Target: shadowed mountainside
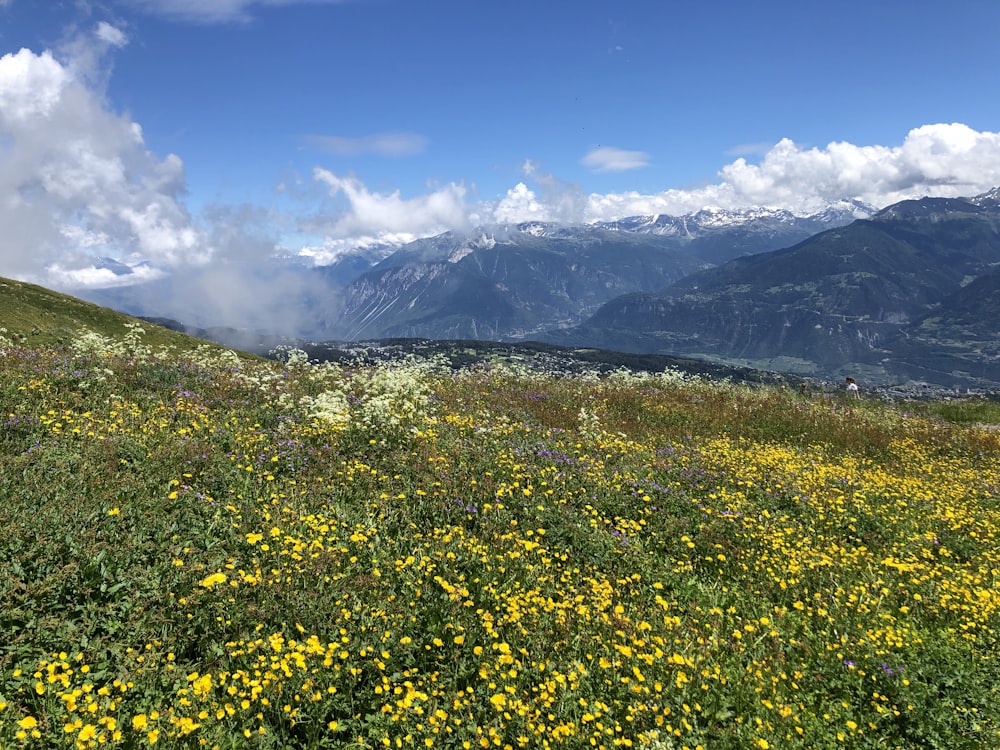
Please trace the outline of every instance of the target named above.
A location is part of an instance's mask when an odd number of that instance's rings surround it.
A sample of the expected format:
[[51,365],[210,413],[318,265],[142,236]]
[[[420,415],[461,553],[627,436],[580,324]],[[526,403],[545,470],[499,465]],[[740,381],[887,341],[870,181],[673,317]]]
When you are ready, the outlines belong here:
[[990,313],[999,305],[996,266],[1000,261],[1000,209],[988,201],[929,198],[892,205],[872,218],[827,231],[787,249],[736,259],[719,267],[692,274],[658,293],[634,293],[609,302],[580,327],[548,332],[543,339],[567,345],[607,345],[612,341],[623,350],[707,357],[745,365],[817,375],[861,373],[870,380],[920,379],[946,384],[983,381],[1000,382],[1000,359],[994,342],[1000,333],[1000,317]]

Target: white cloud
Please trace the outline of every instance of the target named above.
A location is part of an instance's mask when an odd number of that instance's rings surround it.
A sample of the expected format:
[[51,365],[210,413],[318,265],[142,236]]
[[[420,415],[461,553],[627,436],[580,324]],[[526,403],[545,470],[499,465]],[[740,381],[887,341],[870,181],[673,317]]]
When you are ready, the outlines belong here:
[[451,183],[428,194],[405,200],[398,191],[386,194],[372,192],[356,178],[340,177],[325,169],[315,168],[314,178],[328,187],[331,196],[341,196],[346,200],[348,210],[330,222],[326,232],[333,237],[348,237],[356,234],[380,236],[387,233],[403,233],[423,236],[468,225],[471,218],[469,208],[465,202],[466,189],[463,185]]
[[498,215],[493,221],[550,221],[563,224],[571,224],[583,221],[583,213],[586,206],[586,198],[578,185],[564,180],[549,172],[543,172],[536,163],[528,158],[521,168],[525,177],[537,185],[541,193],[539,198],[521,182],[507,193],[506,197],[490,209],[484,210],[487,216],[501,212],[502,218]]
[[581,164],[596,172],[619,172],[642,168],[648,166],[651,157],[646,152],[620,149],[612,147],[599,147],[591,150],[580,160]]
[[739,159],[720,170],[721,185],[730,189],[733,200],[741,204],[770,204],[806,210],[843,198],[856,198],[881,206],[907,198],[924,195],[950,197],[974,195],[1000,183],[1000,133],[980,132],[958,123],[927,125],[911,130],[899,147],[859,146],[844,142],[834,142],[822,149],[814,148],[804,149],[786,138],[774,146],[756,166]]
[[0,127],[10,128],[15,123],[26,123],[38,118],[46,118],[57,104],[68,80],[67,71],[47,52],[39,56],[26,49],[21,49],[17,54],[9,53],[0,59]]
[[383,257],[387,255],[397,247],[417,239],[417,235],[406,233],[383,233],[378,236],[361,235],[345,238],[327,238],[319,245],[306,245],[296,249],[284,248],[288,252],[311,260],[314,265],[328,265],[342,258],[356,253],[360,251],[376,255],[379,248],[384,250]]
[[659,214],[680,215],[695,212],[708,206],[716,206],[734,208],[739,207],[730,187],[723,185],[715,185],[695,190],[681,190],[673,189],[653,194],[644,194],[633,191],[615,194],[592,194],[587,197],[587,203],[580,220],[587,222],[616,220],[624,217]]
[[345,0],[120,0],[124,3],[150,13],[189,22],[207,24],[218,23],[245,22],[252,19],[253,8],[272,7],[280,7],[310,3],[318,4],[325,3],[331,4],[343,2]]
[[622,216],[658,213],[682,214],[708,206],[731,208],[765,205],[784,208],[801,214],[816,211],[840,199],[858,199],[880,208],[902,200],[924,196],[945,197],[970,197],[1000,185],[1000,133],[976,131],[963,124],[929,124],[910,131],[900,146],[862,146],[836,141],[823,148],[803,148],[787,138],[778,142],[755,165],[741,158],[721,168],[718,183],[691,190],[669,190],[654,194],[626,193],[588,196],[587,220],[615,219]]
[[165,277],[165,271],[148,266],[141,266],[133,269],[132,273],[116,274],[110,269],[91,266],[80,268],[64,268],[56,262],[48,268],[46,276],[48,283],[55,287],[67,289],[104,288],[133,285],[156,280]]
[[[52,268],[52,279],[67,278],[67,274],[92,266],[95,254],[121,255],[136,252],[161,268],[206,260],[209,251],[180,199],[184,189],[184,168],[178,156],[158,158],[145,147],[140,127],[127,117],[107,110],[102,96],[78,75],[71,62],[62,63],[48,51],[40,54],[24,49],[0,58],[0,224],[4,229],[4,240],[0,245],[0,274],[47,283],[47,268]],[[98,27],[91,38],[95,46],[124,43],[124,35],[115,34],[113,27]],[[72,48],[83,51],[86,42],[77,40]]]
[[530,190],[525,183],[521,182],[509,190],[506,195],[496,206],[492,213],[495,221],[499,223],[518,223],[528,221],[552,221],[553,217],[550,208],[538,199],[534,191]]
[[102,21],[98,25],[95,33],[98,39],[110,46],[119,48],[124,46],[128,43],[128,38],[122,30],[106,22]]
[[126,46],[130,40],[124,30],[105,21],[101,21],[93,27],[91,33],[77,33],[63,40],[56,51],[55,56],[65,68],[68,75],[87,87],[95,94],[104,92],[112,69],[108,59],[108,52]]
[[309,135],[303,138],[304,143],[310,147],[331,154],[343,156],[354,156],[369,154],[391,157],[410,156],[423,153],[427,146],[427,139],[420,135],[409,133],[384,133],[352,138],[339,136]]

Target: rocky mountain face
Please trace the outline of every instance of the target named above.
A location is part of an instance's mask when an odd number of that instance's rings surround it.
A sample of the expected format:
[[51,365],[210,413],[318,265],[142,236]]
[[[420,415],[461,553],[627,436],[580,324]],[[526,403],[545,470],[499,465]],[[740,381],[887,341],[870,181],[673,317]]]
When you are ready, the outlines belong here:
[[698,356],[769,369],[824,376],[854,374],[879,382],[914,379],[940,383],[1000,382],[1000,358],[996,341],[1000,333],[1000,190],[970,199],[923,199],[899,203],[847,226],[827,230],[789,248],[737,259],[686,277],[659,293],[633,293],[610,301],[579,327],[546,333],[542,338],[555,343],[614,347],[622,350]]
[[791,244],[828,227],[844,225],[859,215],[869,216],[874,210],[861,204],[845,204],[805,218],[772,208],[737,211],[708,209],[682,217],[657,215],[572,227],[536,222],[478,230],[468,235],[449,233],[410,243],[345,285],[319,314],[319,328],[330,339],[404,337],[500,339],[530,337],[549,329],[577,324],[614,297],[636,291],[656,291],[694,272],[728,258],[751,255]]
[[330,339],[403,337],[498,339],[513,336],[528,336],[549,327],[575,324],[612,298],[629,291],[659,289],[704,266],[703,262],[669,246],[654,235],[588,228],[567,232],[530,224],[506,233],[470,238],[449,234],[408,244],[332,296],[319,321]]

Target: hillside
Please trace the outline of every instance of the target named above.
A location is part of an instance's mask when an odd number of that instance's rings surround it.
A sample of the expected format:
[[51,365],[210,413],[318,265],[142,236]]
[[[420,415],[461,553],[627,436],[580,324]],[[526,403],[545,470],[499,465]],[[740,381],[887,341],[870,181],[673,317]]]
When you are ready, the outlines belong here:
[[7,329],[1,335],[14,342],[34,347],[71,344],[84,329],[109,339],[120,339],[126,334],[129,325],[140,324],[145,332],[142,339],[144,345],[150,347],[169,347],[179,352],[189,352],[206,345],[214,349],[220,348],[215,344],[158,326],[80,299],[35,285],[0,277],[0,328]]
[[872,382],[915,379],[950,385],[1000,384],[1000,359],[991,343],[1000,333],[1000,321],[988,312],[996,305],[996,281],[975,284],[976,278],[990,279],[1000,261],[1000,210],[986,201],[925,199],[903,202],[867,219],[819,234],[790,248],[742,258],[690,275],[658,293],[635,293],[612,300],[579,327],[548,331],[542,338],[559,344],[606,346],[613,341],[623,350],[707,357],[748,366],[824,376],[859,374]]

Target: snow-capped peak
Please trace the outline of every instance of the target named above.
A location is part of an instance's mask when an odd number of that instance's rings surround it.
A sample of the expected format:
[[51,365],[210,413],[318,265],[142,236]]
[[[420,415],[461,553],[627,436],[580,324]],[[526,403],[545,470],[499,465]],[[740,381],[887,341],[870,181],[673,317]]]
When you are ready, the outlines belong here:
[[1000,187],[996,187],[987,192],[976,196],[970,199],[970,202],[980,206],[987,206],[1000,207]]

